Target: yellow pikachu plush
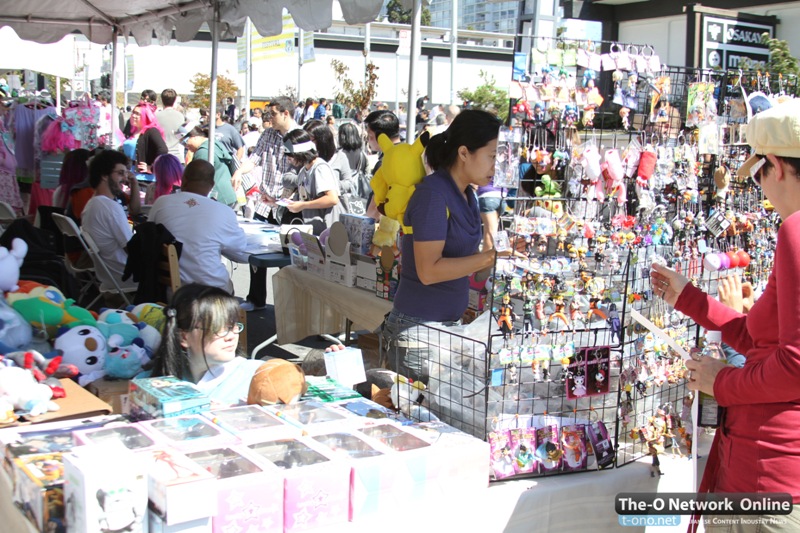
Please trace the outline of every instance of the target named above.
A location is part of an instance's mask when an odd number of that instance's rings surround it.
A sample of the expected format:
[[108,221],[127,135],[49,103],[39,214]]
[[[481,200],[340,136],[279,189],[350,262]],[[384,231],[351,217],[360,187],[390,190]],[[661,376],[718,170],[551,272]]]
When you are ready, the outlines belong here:
[[[383,153],[383,163],[371,180],[371,186],[374,193],[375,202],[379,210],[388,217],[397,221],[402,225],[405,211],[416,185],[425,177],[426,173],[422,157],[429,136],[426,132],[417,139],[413,145],[402,143],[395,145],[387,135],[381,134],[377,139]],[[404,226],[404,231],[409,230]]]

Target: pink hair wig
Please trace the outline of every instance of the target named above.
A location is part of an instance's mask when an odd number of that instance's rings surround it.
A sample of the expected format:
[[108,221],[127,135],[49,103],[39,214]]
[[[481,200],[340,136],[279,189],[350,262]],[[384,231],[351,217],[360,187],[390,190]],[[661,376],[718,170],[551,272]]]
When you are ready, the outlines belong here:
[[131,134],[139,133],[143,133],[152,128],[157,129],[163,138],[164,136],[164,131],[156,119],[155,114],[155,105],[151,103],[141,101],[134,109],[134,110],[138,109],[140,114],[141,129],[137,129],[131,126]]

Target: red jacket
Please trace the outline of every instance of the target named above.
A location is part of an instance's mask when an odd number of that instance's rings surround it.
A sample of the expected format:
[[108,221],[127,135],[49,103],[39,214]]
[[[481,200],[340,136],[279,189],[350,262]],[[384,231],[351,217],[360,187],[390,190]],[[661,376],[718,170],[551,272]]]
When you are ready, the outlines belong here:
[[714,386],[714,395],[720,405],[727,408],[723,426],[718,430],[711,456],[718,458],[717,469],[712,468],[710,457],[702,485],[714,492],[790,492],[795,503],[800,503],[800,282],[800,212],[786,218],[779,231],[774,266],[764,293],[746,316],[736,312],[691,285],[687,285],[676,303],[676,309],[690,316],[707,329],[721,331],[723,340],[748,358],[743,368],[726,367],[718,373]]

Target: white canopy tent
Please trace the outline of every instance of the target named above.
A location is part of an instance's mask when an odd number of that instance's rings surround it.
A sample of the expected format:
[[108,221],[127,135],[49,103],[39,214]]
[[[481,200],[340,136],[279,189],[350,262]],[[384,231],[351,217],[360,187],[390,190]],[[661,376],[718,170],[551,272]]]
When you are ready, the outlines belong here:
[[[167,44],[173,36],[180,42],[192,40],[204,22],[210,27],[212,35],[211,94],[216,94],[216,68],[217,44],[219,38],[242,37],[248,16],[259,33],[264,36],[279,35],[282,30],[282,9],[286,8],[300,29],[310,31],[328,28],[332,24],[333,0],[38,0],[34,2],[20,2],[16,0],[0,0],[0,26],[11,26],[20,38],[41,43],[52,43],[75,31],[81,32],[91,41],[98,44],[112,44],[112,94],[114,91],[118,37],[133,37],[141,47],[151,44],[153,33],[161,44]],[[382,0],[338,0],[345,20],[350,24],[368,23],[375,20],[383,4]],[[404,7],[413,10],[411,58],[418,58],[420,54],[420,17],[423,0],[400,0]],[[413,129],[416,61],[410,61],[408,100],[409,127]],[[216,114],[216,99],[211,97],[210,117]],[[210,138],[214,138],[214,120],[210,120]],[[213,160],[214,143],[209,144],[209,159]]]

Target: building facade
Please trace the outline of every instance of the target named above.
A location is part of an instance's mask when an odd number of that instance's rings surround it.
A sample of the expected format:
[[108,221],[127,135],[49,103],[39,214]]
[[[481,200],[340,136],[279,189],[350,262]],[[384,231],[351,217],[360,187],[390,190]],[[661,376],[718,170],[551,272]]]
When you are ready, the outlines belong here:
[[[478,31],[507,33],[511,34],[515,33],[519,1],[496,2],[481,0],[458,0],[458,28]],[[431,26],[436,27],[449,28],[452,24],[452,0],[432,0],[428,8],[431,14]]]

